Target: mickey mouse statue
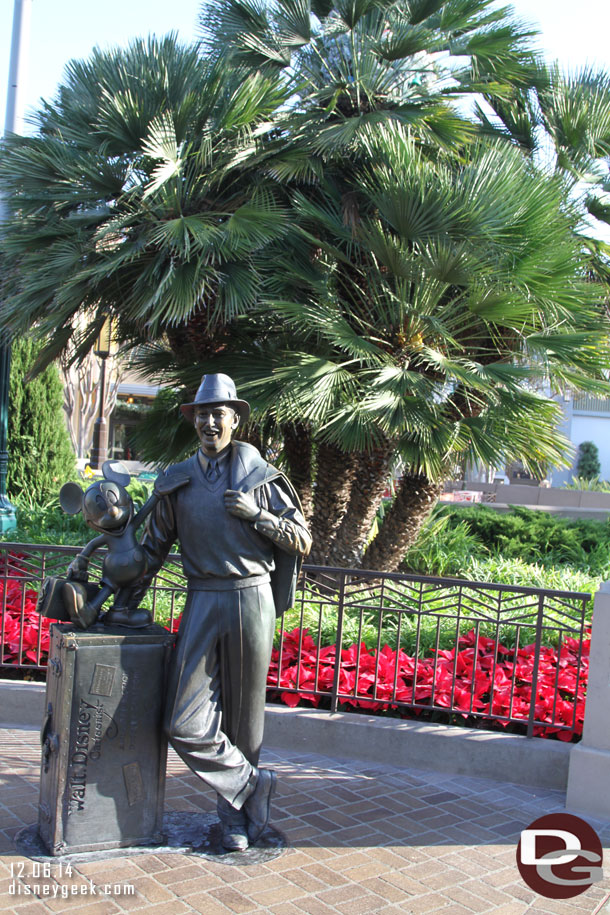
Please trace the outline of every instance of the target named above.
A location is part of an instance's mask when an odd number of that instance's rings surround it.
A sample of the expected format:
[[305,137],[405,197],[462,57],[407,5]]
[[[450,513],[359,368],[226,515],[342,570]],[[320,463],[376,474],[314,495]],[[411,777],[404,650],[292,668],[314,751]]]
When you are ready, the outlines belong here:
[[[133,501],[126,489],[131,477],[121,462],[107,461],[102,466],[103,480],[95,482],[84,492],[77,483],[69,482],[62,486],[59,496],[61,508],[68,514],[76,514],[81,510],[88,525],[100,534],[88,543],[68,566],[67,579],[63,581],[61,598],[71,621],[85,630],[95,622],[105,602],[111,595],[115,595],[114,605],[103,617],[105,625],[118,625],[136,628],[148,626],[153,620],[150,611],[137,607],[129,607],[132,589],[147,569],[145,555],[136,538],[136,531],[153,509],[160,498],[189,482],[189,477],[172,475],[171,479],[162,474],[157,477],[152,495],[135,515]],[[101,587],[92,586],[88,581],[89,557],[101,546],[108,547],[102,569]]]

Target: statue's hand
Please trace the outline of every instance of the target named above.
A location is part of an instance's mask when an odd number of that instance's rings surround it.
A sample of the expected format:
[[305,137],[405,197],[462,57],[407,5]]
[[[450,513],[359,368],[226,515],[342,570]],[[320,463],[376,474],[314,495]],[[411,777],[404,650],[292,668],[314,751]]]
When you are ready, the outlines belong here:
[[250,521],[256,520],[260,517],[261,511],[254,498],[251,494],[230,490],[226,490],[224,494],[224,499],[225,507],[231,515]]
[[158,496],[163,496],[171,493],[190,482],[190,476],[182,474],[177,474],[167,475],[164,471],[155,479],[154,490]]
[[67,580],[86,582],[88,581],[88,568],[89,562],[87,558],[78,555],[68,566],[67,575]]

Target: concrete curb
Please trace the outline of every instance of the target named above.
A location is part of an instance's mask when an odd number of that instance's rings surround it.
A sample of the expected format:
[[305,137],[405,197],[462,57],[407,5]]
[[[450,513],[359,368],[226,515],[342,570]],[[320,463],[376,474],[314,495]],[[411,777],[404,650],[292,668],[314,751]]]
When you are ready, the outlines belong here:
[[46,684],[42,683],[14,680],[0,679],[0,726],[8,728],[40,728],[44,717]]
[[[309,709],[294,709],[277,705],[267,705],[265,723],[265,744],[270,747],[392,765],[439,771],[478,778],[486,777],[517,784],[566,790],[570,755],[573,745],[554,740],[532,739],[503,733],[346,713],[331,713]],[[44,714],[45,684],[0,679],[0,727],[40,728]]]
[[313,752],[325,755],[443,772],[480,778],[485,777],[512,783],[565,790],[567,785],[570,754],[574,745],[558,741],[523,737],[504,733],[348,713],[331,714],[314,710],[267,705],[265,724],[265,743],[276,748]]

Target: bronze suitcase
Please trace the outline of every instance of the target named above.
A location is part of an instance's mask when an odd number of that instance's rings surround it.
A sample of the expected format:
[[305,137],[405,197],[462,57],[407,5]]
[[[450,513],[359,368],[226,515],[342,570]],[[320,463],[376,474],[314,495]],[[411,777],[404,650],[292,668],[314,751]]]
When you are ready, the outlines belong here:
[[167,743],[162,730],[163,702],[167,661],[174,636],[158,624],[134,631],[117,627],[113,629],[97,624],[85,632],[65,623],[52,626],[47,680],[45,718],[41,732],[42,754],[38,827],[41,838],[52,856],[127,846],[161,843]]

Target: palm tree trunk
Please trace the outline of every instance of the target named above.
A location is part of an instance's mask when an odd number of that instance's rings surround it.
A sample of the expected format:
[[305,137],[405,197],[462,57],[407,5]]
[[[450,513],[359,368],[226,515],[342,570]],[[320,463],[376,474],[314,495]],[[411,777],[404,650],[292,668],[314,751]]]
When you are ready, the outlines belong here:
[[333,543],[330,558],[330,565],[351,568],[360,567],[361,561],[376,513],[387,485],[393,458],[393,450],[391,444],[387,444],[370,452],[364,452],[358,455],[348,508]]
[[305,519],[309,522],[313,513],[313,459],[311,430],[305,425],[298,423],[282,426],[285,459],[288,466],[288,476],[299,495]]
[[315,564],[328,565],[331,553],[332,543],[348,506],[356,462],[356,454],[344,452],[335,446],[324,443],[320,443],[317,449],[317,464],[314,503],[314,511],[311,529],[313,543],[309,561]]
[[408,547],[415,541],[422,525],[434,507],[442,490],[442,483],[431,482],[424,474],[413,474],[405,473],[398,489],[394,502],[385,516],[379,532],[366,551],[362,563],[363,568],[389,572],[396,571],[400,564]]

